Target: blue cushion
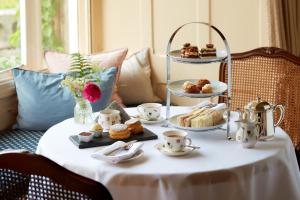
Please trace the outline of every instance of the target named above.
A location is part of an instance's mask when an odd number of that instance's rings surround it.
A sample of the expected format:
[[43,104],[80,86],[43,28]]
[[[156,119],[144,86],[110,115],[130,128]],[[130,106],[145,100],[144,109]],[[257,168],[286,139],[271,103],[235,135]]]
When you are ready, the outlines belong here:
[[[18,111],[17,122],[14,127],[14,128],[30,130],[45,130],[55,124],[73,116],[75,101],[73,96],[68,88],[63,88],[59,85],[66,75],[59,73],[45,73],[30,71],[16,68],[12,70],[16,88],[18,99]],[[106,107],[111,97],[115,78],[117,70],[114,66],[98,74],[101,80],[100,87],[102,91],[102,96],[100,100],[92,104],[93,111],[98,111]]]

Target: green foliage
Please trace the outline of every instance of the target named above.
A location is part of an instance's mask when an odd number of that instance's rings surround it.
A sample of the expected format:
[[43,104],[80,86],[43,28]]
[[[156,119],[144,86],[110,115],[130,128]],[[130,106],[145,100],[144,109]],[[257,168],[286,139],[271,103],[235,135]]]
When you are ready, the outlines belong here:
[[[62,46],[62,42],[59,37],[55,35],[54,24],[54,20],[53,20],[57,14],[57,0],[42,0],[41,3],[41,18],[42,40],[43,48],[49,50],[64,51],[64,47]],[[16,16],[18,23],[16,31],[11,34],[9,38],[9,42],[10,46],[16,48],[16,47],[20,47],[20,27],[19,22],[20,14],[20,10],[17,3],[14,8],[17,8]]]
[[57,14],[57,0],[42,0],[41,6],[42,22],[42,41],[44,49],[50,50],[63,51],[64,51],[64,47],[62,46],[62,42],[59,37],[58,38],[56,34],[55,36],[54,24],[54,20],[53,20]]
[[9,45],[14,48],[16,48],[20,47],[20,19],[19,21],[20,16],[20,12],[19,5],[17,5],[16,9],[17,9],[15,17],[17,22],[17,26],[15,32],[12,33],[9,37]]
[[8,56],[4,57],[5,56],[1,57],[0,58],[0,71],[4,69],[7,69],[17,65],[20,64],[21,61],[20,56],[10,56],[6,57]]
[[0,9],[12,9],[16,8],[19,3],[19,0],[0,0]]
[[76,98],[78,98],[82,97],[82,91],[86,83],[89,82],[99,83],[100,81],[99,77],[96,72],[100,71],[97,67],[93,66],[92,65],[87,59],[80,54],[78,53],[73,53],[75,54],[71,54],[72,63],[68,73],[67,74],[65,78],[62,82],[61,85],[63,86],[67,86]]

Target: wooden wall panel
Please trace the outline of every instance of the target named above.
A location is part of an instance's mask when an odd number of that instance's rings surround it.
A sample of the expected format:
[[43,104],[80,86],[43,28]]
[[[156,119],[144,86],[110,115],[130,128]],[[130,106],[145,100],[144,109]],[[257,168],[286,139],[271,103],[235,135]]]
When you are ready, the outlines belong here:
[[17,114],[17,104],[18,106],[17,98],[16,94],[3,98],[0,98],[0,130],[3,130],[11,128],[11,127],[15,122]]

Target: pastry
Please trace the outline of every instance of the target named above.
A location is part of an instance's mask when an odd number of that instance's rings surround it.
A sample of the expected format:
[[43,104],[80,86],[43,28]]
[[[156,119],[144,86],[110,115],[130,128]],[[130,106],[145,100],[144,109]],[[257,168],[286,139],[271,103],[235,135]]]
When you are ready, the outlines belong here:
[[201,109],[197,109],[189,113],[181,115],[177,117],[177,124],[181,126],[186,127],[199,128],[212,126],[220,124],[223,120],[223,115],[224,109],[220,110],[216,110],[207,108],[199,108]]
[[129,130],[131,133],[132,134],[136,134],[143,133],[143,129],[144,130],[142,125],[139,119],[133,118],[134,119],[127,120],[125,123],[125,125],[127,125]]
[[200,56],[203,57],[216,57],[216,47],[215,49],[213,44],[206,44],[206,48],[202,48],[200,51]]
[[91,131],[98,132],[102,132],[103,130],[102,126],[98,123],[96,123],[98,122],[94,123],[91,129]]
[[186,58],[198,58],[199,56],[199,51],[197,46],[191,46],[191,44],[190,43],[186,43],[182,46],[184,47],[180,50],[181,56],[181,57]]
[[182,57],[186,56],[185,55],[185,51],[186,51],[189,46],[190,48],[190,43],[186,43],[182,46],[184,47],[180,50],[181,56]]
[[213,92],[213,88],[211,84],[205,84],[202,88],[202,93],[212,93]]
[[113,139],[126,139],[130,137],[130,132],[127,125],[123,124],[114,124],[116,125],[112,125],[109,130],[109,137]]
[[200,91],[201,91],[203,86],[207,84],[210,84],[210,81],[206,79],[200,79],[199,81],[198,79],[197,86]]
[[187,93],[199,93],[200,91],[196,85],[188,81],[187,81],[183,84],[182,88],[183,86],[183,90]]

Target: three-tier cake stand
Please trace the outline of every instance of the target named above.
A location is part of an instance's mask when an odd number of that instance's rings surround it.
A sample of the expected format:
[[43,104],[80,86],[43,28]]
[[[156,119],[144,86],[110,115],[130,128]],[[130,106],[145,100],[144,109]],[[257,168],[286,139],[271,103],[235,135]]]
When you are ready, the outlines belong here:
[[[214,26],[204,22],[191,22],[182,25],[174,31],[169,40],[167,47],[166,57],[167,77],[166,76],[167,84],[166,111],[166,119],[169,126],[170,122],[170,113],[171,93],[177,96],[193,98],[206,98],[218,96],[224,96],[227,100],[226,121],[227,125],[226,129],[227,135],[227,139],[231,139],[230,134],[230,115],[231,93],[231,58],[230,49],[227,41],[221,31]],[[205,64],[217,62],[226,62],[228,67],[227,66],[228,74],[228,81],[227,86],[225,83],[221,83],[221,90],[206,94],[198,93],[200,94],[191,94],[174,88],[174,85],[178,87],[186,80],[182,80],[171,82],[171,61],[176,62],[188,64]],[[183,58],[180,54],[180,50],[176,50],[172,51],[171,50],[172,43],[174,38],[179,31],[186,26],[193,24],[198,24],[202,25],[207,26],[217,32],[223,41],[225,48],[226,52],[225,56],[218,56],[211,58]],[[226,88],[223,88],[225,84]],[[206,130],[205,128],[200,130]]]

